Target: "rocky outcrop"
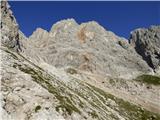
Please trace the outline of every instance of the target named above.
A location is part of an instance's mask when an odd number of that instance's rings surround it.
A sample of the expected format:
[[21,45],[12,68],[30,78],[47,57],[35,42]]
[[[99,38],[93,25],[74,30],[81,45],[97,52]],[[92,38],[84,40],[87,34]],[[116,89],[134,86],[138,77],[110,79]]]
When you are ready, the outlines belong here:
[[146,29],[144,28],[140,29],[136,29],[136,30],[131,32],[131,36],[130,41],[131,45],[135,47],[136,50],[143,58],[148,64],[149,66],[155,70],[155,71],[159,69],[160,65],[160,26],[151,26],[150,28]]
[[1,1],[1,32],[2,36],[1,37],[1,41],[2,45],[7,46],[7,47],[15,49],[16,51],[20,51],[21,49],[19,39],[19,27],[14,16],[13,15],[11,10],[9,9],[10,7],[6,1]]
[[18,52],[23,52],[25,50],[26,40],[28,39],[19,29],[19,25],[18,25],[14,16],[7,1],[1,1],[1,30],[0,28],[1,36],[1,45],[4,46],[5,46]]

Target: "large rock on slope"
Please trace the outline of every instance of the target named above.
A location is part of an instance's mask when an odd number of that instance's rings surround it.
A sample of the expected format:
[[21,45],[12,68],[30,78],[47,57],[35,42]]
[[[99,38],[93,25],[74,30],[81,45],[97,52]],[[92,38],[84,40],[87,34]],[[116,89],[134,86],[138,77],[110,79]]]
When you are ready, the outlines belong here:
[[148,64],[151,67],[157,71],[160,66],[160,26],[151,26],[150,28],[146,29],[137,29],[131,32],[131,34],[130,43],[134,46],[136,50],[143,58]]
[[38,60],[44,61],[58,68],[63,68],[72,67],[79,70],[83,71],[92,72],[90,73],[105,75],[114,77],[118,77],[129,78],[134,76],[140,73],[145,73],[150,72],[150,68],[135,51],[128,43],[126,39],[118,37],[113,33],[104,29],[104,28],[94,21],[86,23],[82,23],[81,25],[77,24],[74,19],[66,19],[68,20],[63,20],[54,24],[49,33],[44,30],[39,28],[29,37],[28,44],[29,47],[26,51],[27,54]]

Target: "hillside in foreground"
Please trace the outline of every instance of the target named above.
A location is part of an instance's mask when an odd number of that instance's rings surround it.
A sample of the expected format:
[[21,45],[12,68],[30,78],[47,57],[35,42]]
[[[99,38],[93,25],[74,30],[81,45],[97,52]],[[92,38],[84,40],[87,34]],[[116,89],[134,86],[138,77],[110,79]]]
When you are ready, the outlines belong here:
[[1,12],[2,16],[1,27],[1,63],[1,89],[2,95],[1,99],[2,119],[5,120],[42,120],[46,119],[51,120],[116,120],[160,120],[159,90],[160,88],[159,59],[160,51],[159,47],[160,43],[160,26],[155,26],[148,29],[138,29],[132,32],[130,42],[129,44],[126,39],[119,37],[110,31],[106,30],[96,22],[92,21],[87,23],[77,24],[75,20],[71,19],[60,21],[53,25],[53,26],[49,32],[39,28],[28,38],[21,32],[14,16],[7,3],[3,1],[1,4]]

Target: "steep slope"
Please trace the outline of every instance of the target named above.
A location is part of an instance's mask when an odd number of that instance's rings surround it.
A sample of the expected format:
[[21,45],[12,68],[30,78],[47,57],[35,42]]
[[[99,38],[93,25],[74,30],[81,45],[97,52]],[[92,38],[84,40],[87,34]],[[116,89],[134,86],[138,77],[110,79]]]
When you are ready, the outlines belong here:
[[151,26],[151,27],[147,29],[143,28],[141,29],[137,29],[131,32],[131,34],[130,43],[134,46],[136,50],[143,58],[148,64],[151,67],[156,71],[158,71],[160,68],[160,26]]
[[[158,112],[148,108],[144,106],[144,108],[140,105],[136,105],[130,102],[127,98],[128,102],[123,99],[119,99],[123,96],[117,96],[104,89],[107,81],[108,80],[112,80],[108,78],[100,84],[93,84],[92,80],[97,80],[97,83],[104,79],[95,78],[89,78],[93,75],[94,71],[92,73],[91,71],[87,72],[82,69],[75,69],[71,67],[65,69],[66,66],[60,67],[60,64],[55,67],[53,63],[49,63],[49,59],[54,59],[49,55],[50,58],[45,57],[47,56],[49,51],[53,54],[53,49],[48,48],[48,46],[56,45],[56,47],[60,47],[62,50],[62,46],[69,46],[64,43],[64,39],[67,41],[65,34],[62,34],[61,29],[58,25],[62,23],[62,29],[65,25],[66,21],[63,21],[54,26],[50,33],[41,29],[37,29],[33,36],[29,37],[30,41],[24,41],[27,39],[19,29],[16,29],[14,35],[1,27],[1,31],[4,30],[2,36],[1,40],[5,43],[0,46],[1,59],[1,72],[0,76],[1,80],[1,102],[2,120],[42,120],[46,119],[51,120],[55,119],[76,120],[134,120],[132,119],[139,120],[152,119],[156,120],[160,120],[160,115],[152,112]],[[16,21],[12,21],[6,15],[2,15],[4,20],[2,20],[5,27],[10,29],[15,27]],[[84,44],[88,39],[92,39],[94,35],[90,32],[84,35],[78,32],[78,40],[81,40],[80,44]],[[159,87],[152,86],[156,90],[146,90],[145,94],[151,93],[156,96],[156,102]],[[7,8],[2,10],[2,14],[7,14],[10,12],[9,8],[6,3],[1,1],[1,3]],[[53,39],[56,34],[60,34],[64,35],[64,37],[56,38],[57,44],[51,44]],[[125,48],[126,48],[127,43],[121,41],[117,43]],[[88,50],[89,44],[80,47],[78,50],[83,49]],[[130,81],[130,85],[126,83],[130,89],[136,81]],[[110,83],[106,85],[112,85],[116,89],[118,84],[119,79],[118,78],[115,86]],[[73,47],[77,41],[73,38]],[[94,22],[90,22],[91,26],[95,24],[98,24]],[[76,29],[75,24],[70,24],[71,26]],[[112,37],[113,33],[108,32],[109,36]],[[6,25],[5,21],[11,21],[10,23]],[[18,40],[20,44],[13,44]],[[112,38],[115,39],[115,44],[119,38]],[[111,76],[113,83],[116,80]],[[17,39],[15,39],[15,35],[19,34]],[[99,26],[98,29],[104,29]],[[40,42],[38,46],[35,43]],[[76,46],[79,47],[79,41]],[[46,49],[47,54],[44,54],[45,50]],[[147,69],[143,67],[144,71]],[[138,84],[140,88],[142,85]],[[137,55],[138,59],[141,58]],[[62,56],[58,59],[61,60]],[[58,27],[60,31],[57,31]],[[55,29],[56,33],[53,33]],[[10,44],[13,45],[11,48]],[[13,43],[9,41],[14,41]],[[74,46],[73,48],[77,50]],[[102,84],[104,86],[101,88]],[[46,39],[46,42],[43,41]],[[67,28],[68,24],[65,28]],[[87,37],[87,39],[83,38]],[[100,48],[101,42],[99,46]],[[99,74],[102,78],[101,74]],[[2,39],[7,38],[9,39]],[[42,45],[47,44],[44,46]],[[140,92],[141,90],[137,91]]]
[[83,119],[91,120],[95,119],[99,120],[103,120],[132,119],[138,120],[143,119],[153,119],[157,120],[160,119],[160,115],[147,111],[144,109],[125,101],[105,92],[100,89],[93,86],[81,80],[66,74],[67,77],[60,79],[58,76],[64,72],[59,73],[57,72],[50,73],[46,72],[41,68],[35,65],[39,63],[34,64],[21,55],[14,52],[5,47],[1,47],[1,52],[3,61],[2,68],[2,93],[3,97],[2,102],[3,107],[2,112],[2,116],[3,120],[16,120],[21,119],[34,120],[47,119],[52,120],[53,118],[57,119],[76,120],[85,120]]
[[142,73],[148,73],[152,71],[143,59],[138,55],[132,47],[128,44],[126,39],[118,37],[113,32],[107,31],[97,23],[93,21],[93,22],[84,23],[80,25],[77,24],[75,20],[71,19],[66,19],[68,20],[63,20],[54,24],[49,32],[45,31],[46,30],[40,29],[36,30],[29,38],[29,44],[31,48],[32,46],[33,51],[29,50],[31,49],[26,50],[26,54],[28,54],[35,58],[35,59],[44,61],[58,68],[63,68],[72,67],[79,70],[89,72],[95,74],[100,74],[104,76],[112,76],[112,77],[129,79],[134,77]]

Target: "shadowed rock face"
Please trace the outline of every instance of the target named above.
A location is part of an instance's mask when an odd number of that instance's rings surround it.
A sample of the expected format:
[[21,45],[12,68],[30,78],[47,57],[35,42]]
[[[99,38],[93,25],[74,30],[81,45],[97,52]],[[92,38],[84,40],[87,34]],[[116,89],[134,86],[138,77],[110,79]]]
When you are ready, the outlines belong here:
[[146,29],[138,29],[132,32],[131,33],[130,43],[134,46],[137,52],[138,53],[139,53],[148,64],[151,68],[155,69],[155,70],[159,68],[160,64],[160,26],[151,26],[150,28]]

